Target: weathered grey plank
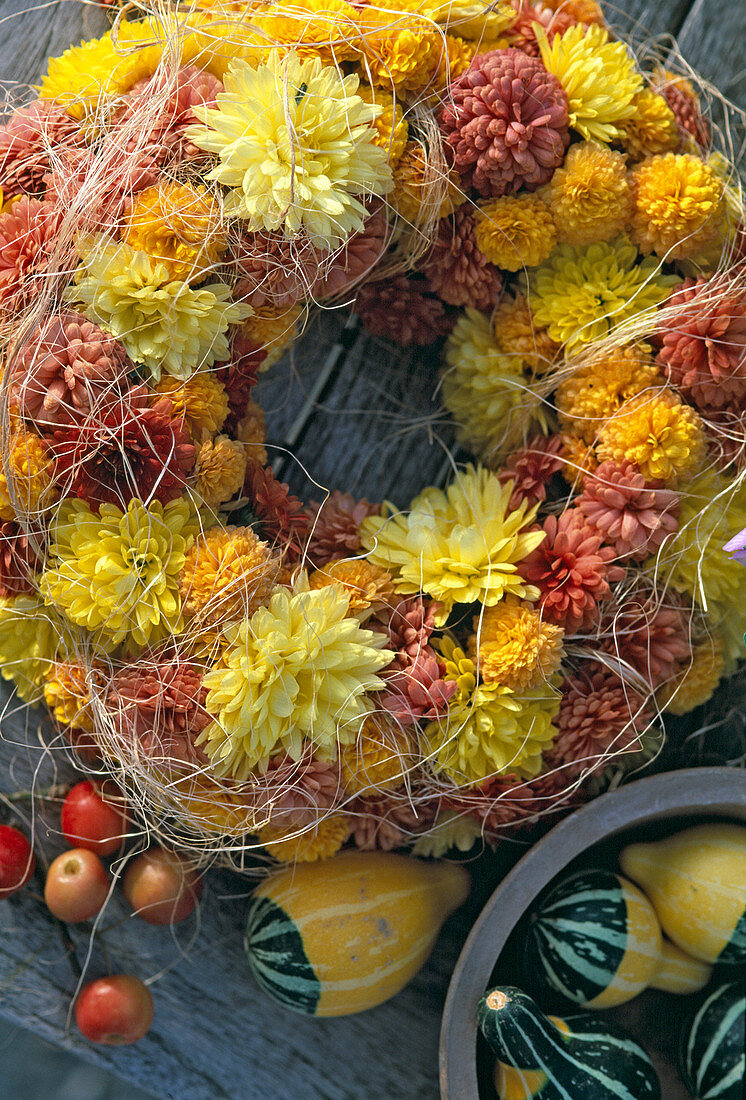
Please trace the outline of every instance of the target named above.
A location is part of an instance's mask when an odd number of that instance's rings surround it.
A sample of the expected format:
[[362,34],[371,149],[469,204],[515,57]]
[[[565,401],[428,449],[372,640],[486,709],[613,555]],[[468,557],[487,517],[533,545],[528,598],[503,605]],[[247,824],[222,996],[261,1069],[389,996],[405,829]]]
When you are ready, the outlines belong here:
[[76,0],[35,0],[0,0],[0,83],[4,85],[14,83],[27,84],[38,80],[45,70],[48,56],[58,56],[71,45],[77,45],[83,38],[93,37],[104,32],[109,24],[108,16],[97,5]]

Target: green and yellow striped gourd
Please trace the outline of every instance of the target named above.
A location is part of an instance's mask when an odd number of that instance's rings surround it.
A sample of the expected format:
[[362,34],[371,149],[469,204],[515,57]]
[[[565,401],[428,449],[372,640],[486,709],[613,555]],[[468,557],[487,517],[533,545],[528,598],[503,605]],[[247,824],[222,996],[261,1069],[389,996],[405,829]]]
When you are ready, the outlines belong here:
[[687,954],[664,937],[662,945],[659,967],[649,984],[649,988],[680,995],[686,995],[698,992],[706,986],[712,974],[712,966]]
[[513,987],[499,987],[489,991],[480,1001],[478,1013],[479,1025],[486,1040],[496,1055],[495,1086],[499,1100],[660,1100],[660,1085],[655,1071],[645,1051],[625,1032],[601,1017],[587,1013],[561,1018],[545,1016],[528,995]]
[[696,826],[657,842],[628,845],[620,854],[622,871],[643,889],[651,901],[666,935],[688,954],[710,963],[746,963],[746,826],[725,823]]
[[535,913],[528,935],[528,957],[537,959],[548,985],[582,1007],[595,1009],[609,1008],[630,1000],[646,987],[659,969],[662,940],[659,922],[651,905],[642,893],[623,877],[606,870],[593,869],[577,872],[556,886],[544,899]]
[[249,907],[245,944],[251,970],[262,989],[290,1010],[317,1016],[338,1016],[359,1012],[379,1004],[396,994],[417,972],[429,956],[443,921],[468,897],[470,875],[458,864],[424,862],[389,853],[375,852],[346,852],[326,861],[285,867],[267,878],[254,892]]
[[684,1082],[696,1100],[743,1100],[746,1090],[746,983],[740,981],[719,986],[708,996],[684,1031],[680,1051],[680,1068]]

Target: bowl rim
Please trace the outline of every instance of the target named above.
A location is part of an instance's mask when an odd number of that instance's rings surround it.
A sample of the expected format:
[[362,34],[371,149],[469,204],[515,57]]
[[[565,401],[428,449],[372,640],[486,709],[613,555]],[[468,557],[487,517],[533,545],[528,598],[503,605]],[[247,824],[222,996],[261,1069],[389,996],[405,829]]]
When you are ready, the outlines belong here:
[[442,1100],[475,1100],[479,1096],[476,1062],[477,1019],[476,1008],[486,980],[515,925],[542,889],[564,868],[587,849],[617,833],[670,816],[698,813],[746,818],[746,770],[729,767],[702,767],[664,773],[635,781],[603,795],[565,817],[526,853],[494,890],[475,923],[459,955],[449,985],[442,1018],[439,1051],[440,1092]]

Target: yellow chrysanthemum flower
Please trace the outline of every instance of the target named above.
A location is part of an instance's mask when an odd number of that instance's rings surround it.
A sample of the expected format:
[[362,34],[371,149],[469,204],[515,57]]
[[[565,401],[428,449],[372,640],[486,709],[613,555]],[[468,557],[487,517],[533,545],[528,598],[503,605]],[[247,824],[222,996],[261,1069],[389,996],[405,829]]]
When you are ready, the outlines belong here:
[[268,603],[279,576],[281,560],[255,533],[251,528],[214,526],[203,533],[187,552],[179,587],[185,615],[203,626],[214,626],[250,616],[259,607]]
[[570,147],[563,165],[557,169],[542,194],[551,209],[559,239],[563,243],[575,246],[588,245],[595,242],[608,241],[618,236],[626,226],[632,213],[632,197],[627,175],[625,159],[623,155],[595,142],[582,142]]
[[366,617],[390,605],[395,596],[395,588],[392,576],[384,569],[365,559],[351,558],[336,561],[312,572],[309,576],[309,584],[312,589],[321,588],[330,584],[337,584],[342,586],[349,596],[351,612],[359,617]]
[[507,511],[513,488],[512,481],[503,486],[489,470],[469,466],[455,478],[446,491],[430,487],[416,497],[407,513],[395,512],[390,504],[384,504],[381,515],[366,517],[360,528],[361,541],[371,560],[393,574],[398,592],[410,594],[422,591],[443,603],[440,621],[444,621],[454,604],[479,601],[490,607],[510,592],[524,599],[535,599],[539,593],[518,575],[516,565],[544,540],[545,532],[525,530],[535,517],[536,508],[527,509],[524,501],[517,510]]
[[249,399],[244,417],[238,422],[235,432],[235,438],[243,444],[247,460],[261,466],[267,465],[268,459],[267,451],[264,445],[266,438],[266,427],[264,411],[253,399]]
[[410,853],[417,858],[441,858],[454,849],[464,853],[469,852],[477,842],[483,840],[483,827],[482,822],[470,814],[442,808],[438,813],[435,823],[431,829],[417,838]]
[[[291,45],[301,59],[319,56],[326,66],[352,60],[358,55],[360,46],[356,24],[357,10],[344,0],[302,0],[291,5],[272,7],[268,4],[250,3],[244,5],[244,10],[251,10],[250,25],[252,33],[265,43],[281,47]],[[255,60],[257,54],[252,50],[250,59]]]
[[621,466],[625,460],[634,463],[648,482],[659,479],[674,487],[683,479],[694,476],[702,465],[706,451],[706,435],[700,416],[693,408],[684,404],[674,391],[665,388],[660,390],[642,393],[625,403],[599,430],[596,452],[600,461],[612,460]]
[[259,367],[262,372],[266,371],[280,359],[283,353],[294,341],[298,332],[298,325],[304,308],[301,303],[289,306],[276,306],[269,302],[256,309],[243,327],[242,334],[250,340],[256,348],[266,350],[267,354]]
[[241,837],[255,828],[256,820],[250,791],[224,780],[220,782],[201,772],[181,777],[167,776],[165,794],[173,796],[174,807],[180,819],[208,833],[224,836]]
[[194,474],[196,490],[209,508],[216,508],[230,500],[242,487],[246,471],[247,459],[244,446],[226,435],[221,435],[212,440],[206,440],[197,451]]
[[297,760],[303,751],[303,737],[310,739],[319,758],[335,759],[340,745],[352,741],[362,719],[372,708],[365,693],[382,689],[383,681],[375,674],[393,659],[391,652],[383,649],[384,636],[362,628],[356,619],[349,616],[349,597],[340,586],[332,585],[313,591],[290,592],[281,588],[274,593],[268,607],[259,608],[248,620],[224,630],[228,644],[219,664],[204,676],[207,692],[206,707],[218,719],[202,732],[199,742],[210,757],[214,772],[244,780],[255,766],[265,767],[270,755],[282,748]]
[[0,520],[15,520],[18,514],[33,517],[52,504],[55,494],[53,483],[53,466],[44,443],[40,437],[27,429],[13,434],[10,443],[6,469],[5,463],[0,464]]
[[561,245],[556,248],[547,262],[533,272],[521,277],[524,290],[528,293],[536,323],[547,328],[550,337],[571,351],[584,343],[600,340],[624,321],[654,309],[665,297],[677,280],[676,276],[663,275],[656,260],[650,257],[637,264],[637,250],[625,237],[614,242],[593,244],[585,248]]
[[361,7],[357,19],[360,28],[364,70],[370,82],[388,89],[393,88],[398,95],[410,95],[434,89],[444,50],[442,35],[430,20],[412,12],[402,11],[397,5],[386,11],[384,5]]
[[444,638],[439,644],[446,666],[445,679],[457,681],[458,687],[451,699],[447,715],[426,725],[423,738],[423,754],[436,772],[445,774],[456,786],[467,786],[506,772],[525,778],[536,776],[542,768],[542,754],[551,744],[556,734],[552,721],[559,711],[560,695],[547,686],[540,691],[519,696],[503,685],[479,683],[475,664],[450,639]]
[[658,390],[666,385],[657,365],[653,363],[651,349],[643,345],[634,345],[611,350],[606,354],[582,364],[560,383],[555,395],[555,403],[560,415],[560,423],[566,429],[579,435],[589,444],[595,441],[599,428],[629,399],[651,388]]
[[677,148],[680,138],[677,122],[672,110],[663,96],[649,88],[644,88],[634,99],[634,113],[624,124],[625,131],[624,148],[632,160],[640,160],[646,157],[671,152]]
[[[421,0],[406,0],[403,4],[398,0],[389,0],[390,7],[417,12],[441,26],[447,26],[451,32],[464,38],[477,41],[497,39],[512,25],[516,18],[516,12],[509,0],[500,0],[496,3],[486,5],[480,0]],[[487,52],[485,47],[479,52]]]
[[643,85],[642,76],[635,70],[635,61],[624,42],[610,42],[608,30],[596,24],[586,27],[576,24],[563,33],[555,35],[550,46],[544,29],[536,27],[536,35],[543,62],[548,71],[556,76],[568,96],[570,124],[584,139],[608,143],[624,137],[624,122],[634,114],[634,98]]
[[39,702],[42,696],[44,685],[56,661],[68,659],[74,651],[74,643],[69,626],[54,608],[47,607],[39,596],[22,594],[12,598],[0,598],[0,674],[4,679],[12,682],[19,697],[26,702]]
[[493,465],[518,445],[524,434],[538,427],[547,428],[541,401],[532,390],[530,382],[521,371],[522,357],[499,350],[487,316],[468,307],[460,316],[446,344],[445,357],[447,368],[442,376],[441,394],[443,403],[456,421],[458,440]]
[[64,298],[120,340],[133,360],[147,368],[157,383],[163,371],[183,380],[196,370],[230,357],[226,334],[229,326],[245,320],[253,312],[249,304],[232,302],[230,286],[217,282],[195,289],[185,282],[172,280],[166,267],[143,252],[135,251],[127,244],[100,240],[90,248],[82,247],[82,264],[76,275],[76,283],[65,292]]
[[217,107],[194,108],[202,123],[188,128],[187,135],[198,147],[218,155],[220,163],[206,176],[229,188],[224,201],[225,214],[245,219],[251,231],[280,231],[290,237],[303,228],[319,248],[334,248],[363,227],[367,211],[360,197],[387,194],[393,183],[385,150],[375,143],[373,122],[382,109],[355,95],[360,82],[356,75],[342,76],[334,66],[324,66],[318,57],[304,61],[293,51],[284,56],[273,50],[265,63],[255,69],[247,62],[236,61],[224,78],[225,91],[217,94]]
[[467,40],[457,35],[447,34],[445,40],[445,52],[441,64],[444,70],[441,82],[445,85],[455,80],[468,69],[474,57],[480,49],[475,42]]
[[695,258],[720,234],[724,214],[724,184],[712,166],[693,155],[668,153],[662,156],[650,157],[631,170],[630,179],[634,200],[634,208],[631,224],[631,237],[643,253],[654,253],[669,260]]
[[656,695],[656,701],[666,712],[682,716],[710,699],[725,671],[725,659],[722,639],[716,632],[694,647],[690,663],[672,682],[665,685]]
[[102,504],[97,515],[82,499],[63,500],[51,529],[50,564],[41,577],[40,590],[46,600],[62,610],[71,622],[92,630],[103,628],[116,645],[130,638],[138,647],[156,643],[183,629],[178,577],[185,564],[185,555],[199,528],[198,518],[186,499],[181,498],[164,505],[155,500],[147,507],[134,498],[124,512],[112,504]]
[[195,442],[200,443],[213,437],[223,426],[228,415],[229,407],[227,394],[224,387],[210,371],[201,371],[193,374],[186,380],[177,379],[170,375],[163,375],[158,382],[154,384],[150,401],[155,403],[165,397],[171,400],[173,418],[181,419]]
[[549,256],[557,240],[557,234],[551,210],[547,204],[535,195],[529,193],[487,200],[478,205],[475,221],[475,239],[478,247],[488,261],[505,270],[514,272],[526,267],[536,267]]
[[518,292],[514,295],[506,294],[492,314],[492,328],[498,350],[513,361],[513,367],[516,371],[522,368],[537,374],[541,374],[548,369],[556,357],[560,346],[548,336],[547,330],[536,325],[528,300]]
[[384,89],[366,84],[362,80],[356,92],[364,102],[378,106],[381,110],[372,123],[375,133],[372,140],[385,151],[390,167],[394,170],[404,151],[408,140],[409,128],[400,103],[392,94]]
[[355,741],[344,747],[340,753],[340,773],[343,787],[348,794],[355,795],[377,791],[390,791],[399,788],[418,760],[413,741],[407,733],[392,720],[381,714],[372,714],[366,718]]
[[570,485],[577,486],[581,484],[585,475],[594,471],[599,464],[594,447],[588,445],[582,437],[569,432],[563,432],[561,436],[562,444],[560,453],[563,463],[562,475]]
[[497,605],[486,608],[473,620],[473,631],[468,640],[468,653],[484,682],[498,684],[518,693],[537,688],[559,669],[563,656],[563,628],[543,621],[539,611],[509,595]]
[[136,251],[142,251],[166,267],[171,281],[201,282],[205,278],[210,267],[216,265],[227,244],[227,238],[218,207],[205,188],[163,181],[157,185],[147,188],[135,195],[122,234],[122,239]]
[[93,720],[87,673],[80,665],[61,662],[53,665],[43,684],[43,693],[46,704],[56,720],[61,726],[72,727],[89,733],[93,733]]
[[412,226],[424,225],[436,217],[440,219],[450,215],[463,197],[456,175],[452,171],[445,175],[433,158],[428,156],[420,141],[409,140],[394,169],[394,188],[390,198],[392,209],[406,222]]
[[309,828],[293,833],[282,827],[265,826],[258,831],[257,837],[261,845],[276,859],[281,862],[296,863],[311,862],[330,858],[337,853],[348,838],[351,830],[349,818],[345,813],[325,813],[313,828]]

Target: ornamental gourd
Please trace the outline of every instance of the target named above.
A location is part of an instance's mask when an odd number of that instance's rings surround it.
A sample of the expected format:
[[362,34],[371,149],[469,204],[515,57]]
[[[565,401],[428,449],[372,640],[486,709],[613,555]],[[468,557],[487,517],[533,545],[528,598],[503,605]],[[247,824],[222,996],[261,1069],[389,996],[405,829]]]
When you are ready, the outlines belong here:
[[259,885],[250,902],[245,944],[251,970],[263,990],[290,1010],[318,1016],[338,1016],[359,1012],[382,1003],[402,989],[427,960],[443,922],[467,897],[471,880],[461,865],[418,861],[388,852],[346,852],[320,864],[310,863],[281,869]]
[[746,963],[746,828],[733,824],[709,824],[691,828],[660,841],[628,845],[619,856],[622,870],[642,888],[650,899],[666,935],[687,953],[709,963]]
[[712,974],[712,966],[687,954],[674,944],[663,938],[659,966],[649,984],[649,988],[679,995],[687,995],[700,991],[709,981]]
[[479,1025],[486,1040],[497,1056],[495,1086],[499,1100],[647,1100],[660,1100],[660,1085],[655,1071],[645,1051],[622,1029],[609,1023],[605,1018],[587,1013],[561,1018],[545,1015],[528,995],[513,986],[490,989],[480,1002],[478,1012]]
[[746,1073],[746,983],[740,981],[719,986],[708,996],[684,1031],[680,1051],[680,1070],[684,1081],[691,1094],[699,1100],[742,1100]]
[[631,999],[646,988],[660,967],[661,935],[658,919],[648,900],[632,883],[610,871],[590,868],[572,875],[553,889],[536,910],[529,934],[528,955],[537,959],[549,986],[581,1006],[594,1009],[609,1008]]

